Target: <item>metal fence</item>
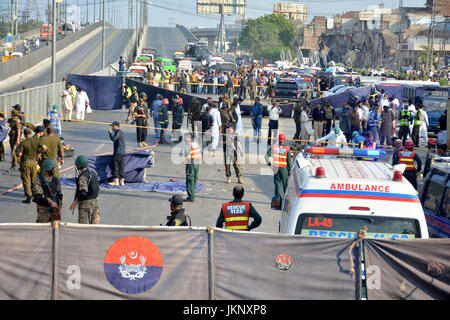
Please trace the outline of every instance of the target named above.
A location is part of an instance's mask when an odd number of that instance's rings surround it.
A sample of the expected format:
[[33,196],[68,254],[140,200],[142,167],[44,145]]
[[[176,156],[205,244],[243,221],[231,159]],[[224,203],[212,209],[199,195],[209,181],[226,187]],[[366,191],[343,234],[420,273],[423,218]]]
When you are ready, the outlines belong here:
[[61,93],[65,86],[65,82],[59,82],[54,85],[51,84],[6,94],[0,95],[0,111],[6,113],[11,112],[11,107],[17,104],[20,104],[25,115],[34,115],[35,117],[24,116],[26,122],[38,123],[42,122],[43,117],[45,117],[50,109],[54,104],[61,105],[62,100]]
[[[43,47],[29,54],[25,55],[21,58],[13,59],[6,62],[0,64],[0,81],[8,78],[12,76],[23,72],[29,69],[44,60],[51,56],[51,45]],[[71,34],[63,39],[56,41],[56,50],[57,52],[63,49],[72,43],[76,41],[98,28],[102,26],[102,22],[98,22],[85,28],[78,32]]]

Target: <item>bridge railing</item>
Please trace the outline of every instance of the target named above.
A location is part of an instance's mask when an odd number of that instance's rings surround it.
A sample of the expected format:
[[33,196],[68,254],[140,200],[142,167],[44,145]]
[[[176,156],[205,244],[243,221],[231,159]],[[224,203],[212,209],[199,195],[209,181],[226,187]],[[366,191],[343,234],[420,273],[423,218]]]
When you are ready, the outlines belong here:
[[6,118],[9,118],[9,112],[11,111],[11,107],[17,104],[21,105],[21,110],[27,115],[33,115],[37,118],[30,118],[26,116],[24,120],[27,122],[37,123],[42,122],[42,116],[46,116],[51,107],[55,104],[61,106],[62,99],[61,97],[61,93],[65,86],[65,82],[57,82],[54,87],[53,84],[46,85],[15,92],[0,95],[0,110]]
[[176,27],[184,34],[188,41],[189,42],[198,42],[199,40],[196,36],[185,27],[182,25],[177,24]]
[[[51,45],[49,44],[20,58],[12,59],[7,61],[0,64],[0,81],[4,80],[14,75],[19,74],[27,70],[51,56]],[[57,52],[63,49],[72,43],[76,41],[98,28],[102,26],[102,22],[100,21],[89,26],[77,32],[71,34],[63,39],[56,41],[56,50]]]

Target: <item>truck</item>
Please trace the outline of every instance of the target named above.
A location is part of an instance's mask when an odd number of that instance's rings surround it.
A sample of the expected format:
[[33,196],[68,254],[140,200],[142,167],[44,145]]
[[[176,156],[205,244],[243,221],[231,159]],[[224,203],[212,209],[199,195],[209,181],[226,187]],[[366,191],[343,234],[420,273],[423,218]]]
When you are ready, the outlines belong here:
[[53,26],[44,24],[40,29],[40,38],[41,40],[45,40],[47,41],[53,36],[52,27]]
[[407,103],[410,99],[415,104],[422,103],[424,106],[428,116],[429,124],[428,131],[436,133],[439,131],[438,124],[439,117],[447,110],[447,106],[449,95],[449,87],[441,87],[436,83],[432,85],[415,84],[403,85],[403,103]]
[[168,58],[156,58],[154,61],[155,66],[159,66],[160,70],[167,72],[165,71],[172,73],[176,72],[176,66],[173,60]]

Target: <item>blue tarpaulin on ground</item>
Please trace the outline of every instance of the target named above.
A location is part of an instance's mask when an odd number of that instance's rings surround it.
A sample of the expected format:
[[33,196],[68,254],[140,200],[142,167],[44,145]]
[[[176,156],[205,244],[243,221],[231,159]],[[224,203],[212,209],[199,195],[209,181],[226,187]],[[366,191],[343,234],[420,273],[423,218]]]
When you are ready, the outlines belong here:
[[69,74],[66,81],[84,89],[89,97],[91,108],[95,110],[103,110],[122,109],[122,91],[123,79],[120,77],[98,76],[89,76],[85,75]]
[[[150,168],[153,164],[153,157],[151,152],[145,151],[136,151],[138,152],[128,153],[124,156],[125,168],[125,183],[137,183],[144,182],[145,172],[145,168]],[[96,171],[99,178],[99,182],[105,182],[113,177],[112,174],[112,165],[113,155],[106,155],[94,156],[88,157],[89,163],[89,168]]]
[[[123,186],[111,186],[107,183],[101,183],[100,186],[101,189],[117,190],[133,190],[137,191],[158,192],[186,192],[186,185],[185,181],[166,181],[164,182],[149,182],[131,183],[127,183]],[[75,178],[70,179],[66,178],[61,178],[60,180],[62,186],[75,187],[76,185]],[[196,188],[196,192],[199,192],[204,185],[197,183]]]

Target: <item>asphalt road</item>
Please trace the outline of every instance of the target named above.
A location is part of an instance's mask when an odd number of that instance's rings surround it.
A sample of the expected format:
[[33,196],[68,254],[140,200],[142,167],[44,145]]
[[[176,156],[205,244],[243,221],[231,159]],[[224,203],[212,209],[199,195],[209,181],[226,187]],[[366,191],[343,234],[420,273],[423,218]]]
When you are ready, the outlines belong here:
[[[167,192],[130,191],[101,189],[99,200],[102,224],[125,225],[165,225],[166,219],[170,212],[168,199],[174,194]],[[198,182],[203,185],[194,203],[184,203],[194,226],[215,226],[222,203],[232,199],[232,189],[238,181],[232,168],[232,184],[227,184],[223,165],[220,160],[224,157],[217,151],[216,158],[211,158],[208,153],[204,154],[205,164],[201,165]],[[245,195],[244,199],[251,201],[263,218],[263,223],[256,231],[277,233],[280,211],[270,210],[270,201],[273,195],[273,174],[264,163],[264,155],[266,151],[266,145],[264,139],[257,150],[257,144],[246,138],[243,146],[248,152],[243,169]],[[67,143],[75,148],[75,157],[67,158],[62,169],[71,167],[77,155],[84,154],[90,156],[112,152],[112,144],[108,136],[109,125],[81,123],[77,122],[62,122],[62,135]],[[151,182],[164,182],[174,178],[185,182],[185,165],[176,162],[172,155],[174,145],[159,145],[153,148],[155,155],[155,165],[146,171],[146,181]],[[36,222],[36,204],[25,204],[21,202],[24,198],[23,189],[18,189],[0,196],[0,223],[17,222]],[[10,168],[9,144],[6,148],[7,162],[0,162],[0,194],[21,183],[19,171],[5,172]],[[123,121],[126,117],[125,111],[101,111],[87,115],[86,120],[100,121],[109,123],[114,120]],[[69,208],[74,195],[74,188],[64,186],[63,222],[77,222],[77,210],[73,215]],[[128,150],[137,147],[135,128],[122,126]],[[290,138],[294,133],[293,119],[282,119],[280,125]],[[149,130],[147,143],[152,146],[155,142],[154,130]],[[244,119],[244,129],[250,130],[245,135],[252,135],[250,119]],[[70,169],[62,174],[66,177],[72,177],[75,169]],[[263,120],[263,136],[267,135],[267,119]]]
[[[91,38],[85,41],[80,41],[79,45],[67,51],[57,53],[56,66],[56,79],[59,81],[69,73],[84,74],[89,74],[98,71],[102,69],[102,38],[101,27],[91,34]],[[51,62],[47,61],[31,69],[25,74],[19,78],[1,85],[0,93],[12,92],[22,90],[23,86],[30,88],[51,83]],[[128,44],[128,30],[124,29],[113,29],[109,28],[105,30],[106,36],[106,64],[116,62]]]
[[144,47],[151,47],[156,48],[158,57],[162,57],[173,58],[173,53],[176,51],[183,51],[187,43],[187,38],[183,34],[178,28],[160,27],[149,27],[147,31],[147,36],[144,42]]
[[[170,213],[168,199],[175,193],[163,192],[132,191],[116,189],[101,189],[99,197],[101,224],[123,225],[158,226],[166,223],[166,217]],[[249,118],[243,118],[243,143],[245,161],[242,165],[245,193],[244,199],[253,203],[263,220],[262,225],[254,231],[273,233],[278,233],[278,225],[281,212],[270,209],[270,202],[274,192],[273,173],[263,160],[267,149],[265,138],[258,146],[252,139],[253,131]],[[227,185],[220,146],[215,158],[211,158],[207,152],[203,154],[204,163],[200,167],[198,183],[203,185],[197,196],[196,201],[192,203],[185,203],[186,212],[191,218],[193,226],[215,226],[222,203],[232,199],[232,189],[238,181],[232,168],[232,183]],[[61,170],[72,167],[76,156],[81,154],[92,156],[112,152],[113,147],[107,132],[111,128],[108,124],[115,120],[122,121],[126,118],[126,110],[98,111],[87,115],[86,120],[106,123],[98,124],[74,122],[62,122],[62,135],[66,142],[75,148],[75,156],[66,159]],[[23,223],[34,223],[36,218],[36,204],[25,204],[21,202],[24,198],[23,189],[15,187],[21,183],[19,171],[7,172],[10,166],[10,157],[9,144],[5,143],[7,162],[0,162],[0,223],[18,222]],[[185,182],[185,167],[176,155],[175,145],[159,145],[152,148],[155,156],[154,166],[146,170],[146,182],[166,182],[173,178]],[[78,211],[73,214],[69,209],[75,190],[71,187],[63,187],[64,201],[62,218],[64,222],[77,222]],[[125,136],[127,150],[137,148],[135,128],[122,125]],[[282,118],[279,125],[280,131],[286,134],[289,139],[293,137],[295,130],[293,119]],[[147,142],[151,147],[156,141],[154,131],[149,129]],[[268,118],[263,118],[262,137],[267,137]],[[75,169],[69,169],[61,175],[68,178],[74,177]],[[426,153],[420,151],[423,160]],[[186,128],[185,122],[182,128]],[[181,194],[184,198],[187,194]]]

